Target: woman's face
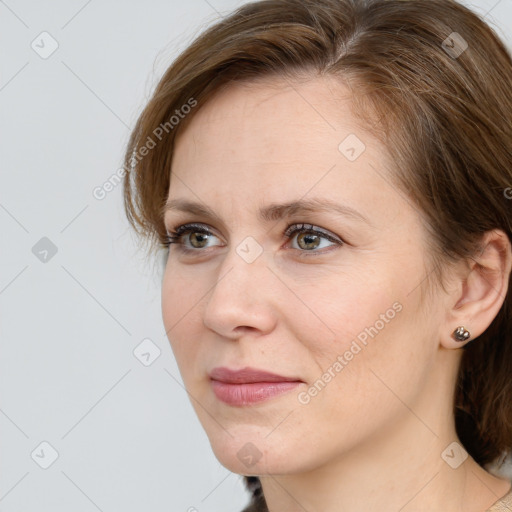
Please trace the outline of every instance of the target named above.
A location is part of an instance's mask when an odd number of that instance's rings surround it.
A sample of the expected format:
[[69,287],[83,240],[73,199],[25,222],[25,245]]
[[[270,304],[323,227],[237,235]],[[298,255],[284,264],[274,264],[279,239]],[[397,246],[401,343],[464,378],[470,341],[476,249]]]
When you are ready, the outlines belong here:
[[[421,300],[420,289],[426,284],[425,241],[418,211],[391,183],[386,169],[393,166],[379,143],[362,130],[350,110],[350,93],[332,79],[318,78],[301,84],[275,80],[251,85],[232,84],[199,110],[176,142],[168,200],[193,202],[212,211],[215,219],[198,211],[167,210],[164,218],[168,232],[188,223],[197,224],[170,247],[162,288],[163,319],[187,392],[220,463],[239,474],[292,473],[313,469],[361,445],[367,446],[409,420],[416,404],[425,403],[439,339],[442,302],[435,307]],[[232,369],[255,368],[300,381],[293,384],[213,384],[209,375],[217,366]],[[279,205],[310,202],[313,209],[279,209]],[[350,208],[359,213],[344,213],[341,208]],[[288,227],[299,231],[285,236]]]

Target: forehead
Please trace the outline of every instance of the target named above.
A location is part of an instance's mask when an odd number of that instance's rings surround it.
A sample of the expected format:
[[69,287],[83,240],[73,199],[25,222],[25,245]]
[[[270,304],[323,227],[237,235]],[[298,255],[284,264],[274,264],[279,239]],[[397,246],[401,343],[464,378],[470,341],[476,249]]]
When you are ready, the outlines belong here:
[[[319,162],[327,158],[336,159],[345,155],[347,162],[352,162],[364,150],[366,155],[379,153],[379,160],[383,160],[384,147],[366,131],[360,119],[352,113],[353,106],[352,93],[341,81],[326,76],[292,81],[284,77],[260,78],[254,82],[233,82],[214,94],[194,115],[190,122],[177,136],[174,147],[173,164],[174,170],[186,162],[188,170],[192,163],[211,158],[210,167],[220,163],[241,161],[248,165],[251,161],[264,166],[266,161],[275,164],[300,160],[306,163]],[[357,145],[352,152],[351,142]]]
[[176,147],[181,146],[180,141],[192,132],[197,141],[200,136],[203,142],[227,143],[249,137],[252,145],[258,142],[268,147],[273,142],[281,146],[295,139],[297,147],[310,139],[318,146],[318,137],[313,137],[313,132],[325,140],[325,145],[337,142],[345,127],[363,134],[364,128],[358,118],[352,114],[352,92],[340,81],[328,76],[293,81],[283,77],[260,78],[253,82],[232,82],[216,93],[196,112],[189,126],[176,138]]
[[361,122],[353,113],[352,95],[348,88],[333,78],[324,77],[293,82],[283,77],[249,83],[233,83],[217,93],[197,112],[175,141],[172,170],[180,179],[172,179],[168,197],[185,197],[207,203],[209,198],[221,203],[228,197],[231,202],[258,207],[263,203],[297,199],[307,195],[337,200],[351,206],[374,208],[379,203],[396,203],[397,192],[383,180],[389,162],[382,144],[364,130]]

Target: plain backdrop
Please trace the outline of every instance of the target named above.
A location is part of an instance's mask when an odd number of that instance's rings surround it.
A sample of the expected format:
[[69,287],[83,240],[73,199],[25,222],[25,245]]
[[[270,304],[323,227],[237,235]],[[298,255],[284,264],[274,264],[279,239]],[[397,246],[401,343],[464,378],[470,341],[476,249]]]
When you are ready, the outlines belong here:
[[[114,187],[99,200],[94,194],[119,168],[129,131],[165,69],[198,32],[244,2],[231,0],[150,1],[74,0],[49,2],[0,0],[0,225],[1,229],[0,276],[0,512],[141,512],[239,512],[248,500],[241,477],[222,467],[213,454],[184,389],[161,321],[159,272],[143,257],[124,216],[121,185]],[[512,44],[512,0],[480,0],[466,3],[483,15],[511,48]]]

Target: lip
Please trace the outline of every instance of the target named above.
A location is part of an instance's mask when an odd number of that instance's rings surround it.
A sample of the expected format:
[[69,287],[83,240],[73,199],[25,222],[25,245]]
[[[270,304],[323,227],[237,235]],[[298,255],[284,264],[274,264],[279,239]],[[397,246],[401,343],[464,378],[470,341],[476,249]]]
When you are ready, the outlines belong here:
[[285,393],[304,382],[295,377],[287,377],[262,370],[249,367],[244,368],[240,370],[234,370],[224,367],[217,367],[210,372],[211,384],[216,397],[223,402],[233,406],[245,406],[254,404],[265,401]]
[[268,383],[273,382],[288,382],[301,381],[296,377],[288,377],[250,367],[246,367],[239,370],[233,370],[226,367],[216,367],[211,371],[209,375],[212,380],[218,381],[226,383],[237,384],[254,383],[258,382],[260,383],[264,382]]

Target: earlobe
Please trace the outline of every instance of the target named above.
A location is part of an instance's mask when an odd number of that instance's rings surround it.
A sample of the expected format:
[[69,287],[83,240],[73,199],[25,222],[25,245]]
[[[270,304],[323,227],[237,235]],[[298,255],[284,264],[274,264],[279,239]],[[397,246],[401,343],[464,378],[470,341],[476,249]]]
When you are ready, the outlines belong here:
[[453,294],[452,308],[447,312],[447,323],[444,327],[445,332],[450,332],[452,336],[442,336],[442,343],[445,348],[464,348],[487,329],[499,312],[507,295],[512,263],[512,252],[510,240],[502,230],[494,230],[486,233],[482,239],[482,250],[474,257],[469,260],[469,274],[466,269],[466,277],[460,276],[460,281],[456,287],[457,292]]

